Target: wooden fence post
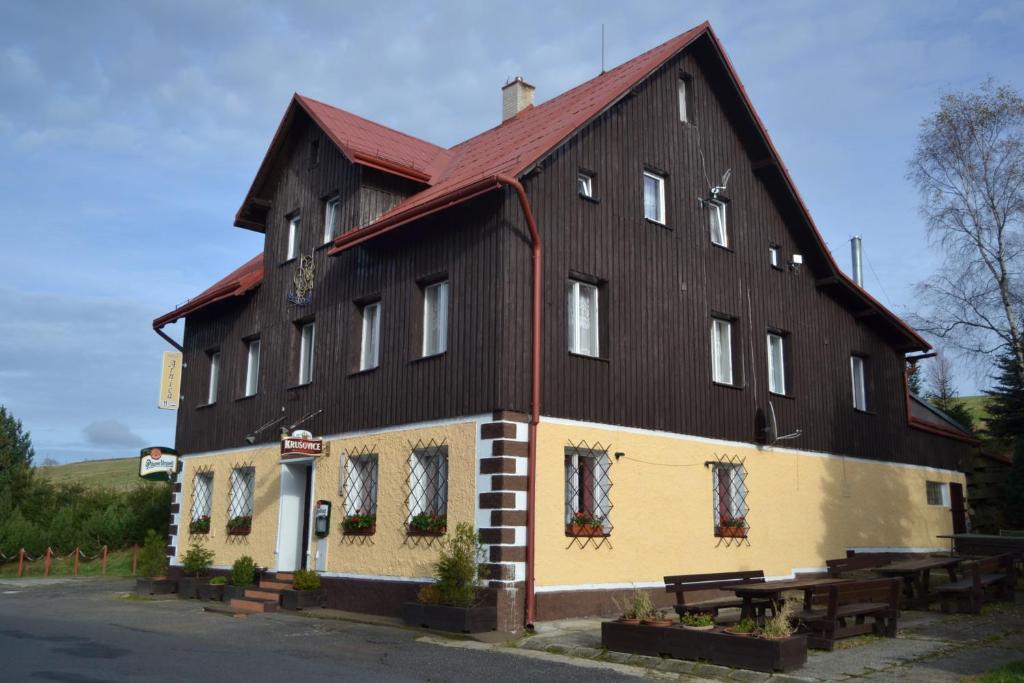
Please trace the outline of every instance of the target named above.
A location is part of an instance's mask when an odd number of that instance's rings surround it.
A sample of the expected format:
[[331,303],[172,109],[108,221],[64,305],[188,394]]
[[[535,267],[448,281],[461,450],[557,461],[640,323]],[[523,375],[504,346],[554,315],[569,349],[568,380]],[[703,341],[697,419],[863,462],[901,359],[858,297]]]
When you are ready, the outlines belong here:
[[108,550],[107,546],[105,544],[102,548],[101,575],[106,575],[107,566]]
[[74,560],[74,576],[78,577],[79,571],[80,547],[76,547],[74,551],[75,555]]
[[19,551],[19,558],[18,575],[19,577],[23,576],[25,555],[25,551],[23,547]]
[[53,552],[51,546],[46,549],[44,564],[44,577],[49,577],[52,565],[52,560]]
[[139,552],[139,544],[133,544],[132,569],[132,576],[135,576],[137,573],[137,568]]

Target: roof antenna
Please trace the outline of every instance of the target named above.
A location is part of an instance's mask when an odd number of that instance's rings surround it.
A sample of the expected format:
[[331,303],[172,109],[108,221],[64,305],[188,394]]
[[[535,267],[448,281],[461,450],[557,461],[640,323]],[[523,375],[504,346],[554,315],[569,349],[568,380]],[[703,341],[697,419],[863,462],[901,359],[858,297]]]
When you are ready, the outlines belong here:
[[603,74],[605,71],[605,25],[606,24],[602,23],[601,30],[601,73]]

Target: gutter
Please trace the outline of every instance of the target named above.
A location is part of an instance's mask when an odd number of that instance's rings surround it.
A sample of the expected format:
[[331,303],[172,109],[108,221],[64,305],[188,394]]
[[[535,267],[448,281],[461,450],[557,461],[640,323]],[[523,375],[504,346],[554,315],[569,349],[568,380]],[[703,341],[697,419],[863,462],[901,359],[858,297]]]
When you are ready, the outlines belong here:
[[538,228],[525,189],[517,178],[505,174],[496,174],[467,185],[451,193],[405,211],[365,228],[338,237],[328,252],[331,256],[363,243],[395,228],[504,186],[512,188],[516,193],[529,229],[532,246],[532,273],[531,394],[528,430],[527,514],[525,624],[532,628],[535,619],[536,603],[535,578],[535,524],[537,433],[540,415],[541,379],[542,246]]

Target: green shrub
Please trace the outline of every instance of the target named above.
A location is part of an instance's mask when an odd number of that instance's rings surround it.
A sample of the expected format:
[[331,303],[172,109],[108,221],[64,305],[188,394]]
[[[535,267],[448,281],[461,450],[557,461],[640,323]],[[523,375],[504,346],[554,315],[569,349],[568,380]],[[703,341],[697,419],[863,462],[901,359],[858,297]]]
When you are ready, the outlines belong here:
[[152,530],[148,530],[144,543],[140,551],[138,567],[141,576],[155,577],[164,575],[166,570],[167,558],[165,551],[166,544],[165,539]]
[[443,600],[441,593],[437,585],[433,584],[429,584],[422,587],[417,594],[417,601],[422,604],[435,605],[440,604]]
[[197,577],[206,575],[213,563],[214,557],[214,552],[206,547],[199,541],[195,541],[190,544],[189,548],[184,557],[183,564],[183,569],[186,574]]
[[322,584],[319,576],[314,570],[298,570],[294,572],[293,587],[296,590],[305,591],[318,590]]
[[699,627],[714,626],[714,615],[711,613],[705,613],[701,612],[693,613],[688,613],[681,614],[681,621],[685,626]]
[[484,550],[472,525],[460,522],[452,534],[441,542],[439,558],[434,567],[435,584],[439,589],[444,604],[460,607],[471,607],[477,601],[478,581],[486,577],[486,569],[480,565],[484,560]]
[[214,577],[210,579],[209,584],[212,585],[226,585],[228,581],[226,576],[219,575]]
[[255,584],[256,572],[256,566],[254,560],[248,556],[242,556],[233,563],[231,579],[232,586],[249,586]]

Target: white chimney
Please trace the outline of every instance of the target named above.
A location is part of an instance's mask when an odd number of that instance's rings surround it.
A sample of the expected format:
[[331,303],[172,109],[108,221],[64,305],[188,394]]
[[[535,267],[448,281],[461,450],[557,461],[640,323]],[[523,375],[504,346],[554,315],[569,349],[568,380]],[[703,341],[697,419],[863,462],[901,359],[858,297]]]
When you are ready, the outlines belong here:
[[854,236],[851,240],[851,250],[853,277],[855,283],[863,288],[864,285],[862,263],[862,241],[860,236]]
[[502,87],[502,122],[506,121],[525,109],[532,106],[535,87],[525,82],[522,77],[517,77]]

